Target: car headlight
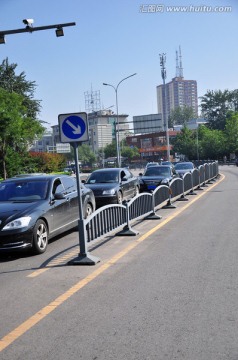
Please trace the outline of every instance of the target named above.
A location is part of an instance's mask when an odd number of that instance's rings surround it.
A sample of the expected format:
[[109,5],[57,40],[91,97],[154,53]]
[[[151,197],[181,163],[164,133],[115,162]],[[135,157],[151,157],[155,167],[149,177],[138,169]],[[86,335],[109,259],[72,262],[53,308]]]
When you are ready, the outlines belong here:
[[105,195],[114,195],[115,194],[115,190],[114,189],[110,189],[108,190],[104,190],[102,194]]
[[167,178],[166,178],[162,180],[161,183],[162,184],[168,184],[169,183],[169,179]]
[[28,226],[30,222],[31,218],[32,217],[23,217],[18,219],[17,219],[10,222],[4,226],[2,230],[13,230],[23,228]]

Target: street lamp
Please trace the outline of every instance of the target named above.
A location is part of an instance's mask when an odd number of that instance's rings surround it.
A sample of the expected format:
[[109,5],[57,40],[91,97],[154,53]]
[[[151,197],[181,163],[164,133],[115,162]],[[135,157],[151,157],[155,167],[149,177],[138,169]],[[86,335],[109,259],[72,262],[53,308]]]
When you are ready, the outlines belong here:
[[160,54],[160,58],[161,74],[163,80],[164,96],[164,98],[162,95],[162,99],[164,99],[164,108],[163,106],[164,112],[164,116],[165,118],[164,125],[166,133],[166,137],[167,153],[167,159],[169,162],[170,158],[170,150],[169,137],[168,122],[166,101],[167,99],[165,79],[166,79],[166,70],[165,66],[166,58],[166,54],[164,53],[162,54]]
[[118,83],[116,87],[113,85],[107,83],[103,83],[103,85],[107,86],[111,86],[114,90],[116,95],[116,106],[117,118],[115,130],[116,141],[117,159],[117,163],[118,167],[121,167],[121,162],[120,149],[120,145],[119,128],[119,121],[118,104],[118,88],[121,83],[125,80],[131,77],[136,75],[136,73],[133,74],[128,76],[124,78]]

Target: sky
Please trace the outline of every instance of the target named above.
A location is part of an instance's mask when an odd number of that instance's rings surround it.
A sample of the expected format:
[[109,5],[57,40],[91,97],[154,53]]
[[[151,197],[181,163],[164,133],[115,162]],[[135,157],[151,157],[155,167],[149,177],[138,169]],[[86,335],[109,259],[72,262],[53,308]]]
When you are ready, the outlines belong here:
[[34,27],[74,22],[76,26],[64,27],[64,37],[55,37],[55,30],[36,31],[30,34],[26,33],[6,35],[6,44],[0,44],[0,62],[7,58],[10,63],[17,64],[16,73],[24,72],[27,80],[36,82],[35,99],[41,100],[41,111],[39,118],[47,123],[47,127],[58,124],[58,115],[85,111],[85,93],[100,92],[101,109],[111,108],[116,113],[116,94],[113,87],[102,85],[108,83],[116,87],[122,79],[135,73],[136,75],[123,81],[118,87],[118,113],[128,115],[131,122],[133,116],[157,113],[156,87],[162,83],[159,54],[166,53],[167,83],[176,75],[176,52],[181,46],[184,79],[197,81],[198,97],[202,96],[209,90],[233,90],[238,88],[238,48],[237,44],[238,32],[238,0],[160,0],[152,2],[151,0],[34,0],[0,0],[0,31],[24,28],[23,19],[34,19]]

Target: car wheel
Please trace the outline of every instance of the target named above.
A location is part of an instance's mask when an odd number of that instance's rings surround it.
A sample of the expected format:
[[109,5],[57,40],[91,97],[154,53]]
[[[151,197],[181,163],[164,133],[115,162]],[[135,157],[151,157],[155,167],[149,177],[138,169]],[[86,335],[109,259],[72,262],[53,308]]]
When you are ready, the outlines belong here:
[[85,210],[85,219],[89,217],[93,212],[93,209],[91,204],[87,203]]
[[123,200],[123,196],[120,190],[117,195],[117,204],[122,204]]
[[137,196],[139,193],[139,188],[140,187],[136,186],[134,196]]
[[41,254],[45,252],[48,244],[48,229],[46,223],[42,220],[38,220],[35,225],[34,229],[33,230],[33,250],[35,254]]

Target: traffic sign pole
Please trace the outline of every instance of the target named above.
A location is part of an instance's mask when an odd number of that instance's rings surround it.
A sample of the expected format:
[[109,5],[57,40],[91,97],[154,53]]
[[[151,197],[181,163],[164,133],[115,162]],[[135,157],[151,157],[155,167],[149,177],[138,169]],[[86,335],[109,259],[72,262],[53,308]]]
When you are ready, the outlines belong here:
[[87,236],[85,227],[83,210],[82,206],[81,185],[78,156],[78,143],[75,142],[74,144],[73,142],[76,173],[77,188],[78,194],[79,216],[78,224],[79,244],[80,249],[77,257],[68,262],[69,265],[94,265],[101,260],[98,258],[90,254],[87,250]]
[[89,140],[88,131],[87,113],[82,113],[59,114],[58,118],[60,134],[60,139],[62,143],[70,143],[73,145],[76,171],[76,176],[78,196],[79,214],[78,226],[79,240],[79,244],[80,250],[77,258],[76,258],[68,262],[69,265],[94,265],[101,260],[96,257],[90,255],[87,250],[87,236],[86,231],[82,204],[81,187],[78,156],[78,144]]

